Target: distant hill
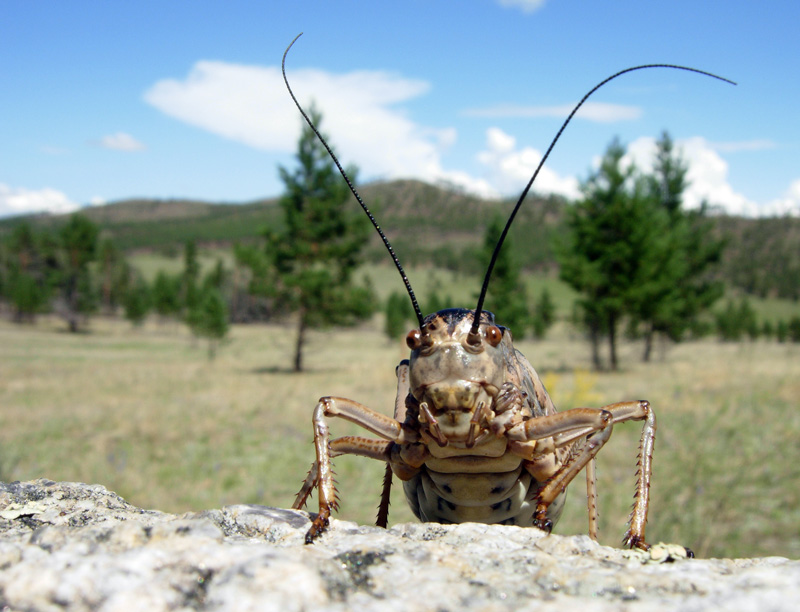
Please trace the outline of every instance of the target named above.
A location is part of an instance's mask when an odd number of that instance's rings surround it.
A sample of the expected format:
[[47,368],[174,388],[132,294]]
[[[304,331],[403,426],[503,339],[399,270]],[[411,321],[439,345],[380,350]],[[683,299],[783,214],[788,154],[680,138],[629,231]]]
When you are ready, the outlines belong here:
[[[358,189],[404,261],[412,265],[431,263],[448,254],[449,262],[439,262],[449,266],[459,260],[461,251],[480,248],[484,228],[493,215],[507,216],[513,203],[486,200],[457,191],[412,180],[369,183]],[[228,204],[176,199],[164,200],[138,199],[123,200],[81,210],[125,251],[156,250],[173,250],[191,238],[201,244],[221,245],[258,239],[263,228],[283,223],[277,197],[241,204]],[[532,247],[525,251],[524,265],[546,264],[552,260],[545,234],[560,223],[564,200],[530,198],[518,217],[512,237]],[[40,227],[55,227],[66,219],[65,215],[38,215],[0,220],[0,236],[17,224],[26,220]],[[380,260],[386,256],[383,246],[375,234],[367,258]],[[353,198],[353,211],[359,208]],[[536,240],[529,239],[531,234],[538,235]]]
[[[119,248],[125,251],[154,250],[173,250],[191,239],[203,244],[228,244],[237,241],[257,238],[261,227],[275,221],[279,216],[275,198],[242,204],[228,204],[176,199],[163,200],[143,199],[133,199],[111,202],[104,205],[84,208],[80,212],[99,225],[104,235],[112,238]],[[0,236],[17,224],[27,220],[40,227],[57,227],[68,215],[37,215],[28,217],[19,217],[0,221]]]
[[[508,217],[514,202],[482,199],[447,186],[437,186],[413,180],[367,183],[359,189],[404,264],[411,266],[431,265],[464,271],[482,270],[475,257],[482,244],[484,230],[493,216]],[[130,199],[81,210],[125,251],[153,250],[176,253],[185,241],[192,239],[203,245],[226,246],[236,241],[256,241],[265,226],[280,226],[282,220],[277,197],[239,204],[173,199],[166,200]],[[749,293],[800,299],[800,218],[751,219],[719,215],[711,218],[716,233],[727,238],[728,242],[721,274],[728,283]],[[559,197],[543,197],[530,196],[519,212],[511,233],[516,255],[525,268],[553,272],[557,267],[552,247],[555,236],[560,234],[567,202]],[[0,237],[24,220],[43,227],[56,227],[66,216],[39,215],[0,220]],[[375,234],[365,257],[373,261],[387,261],[384,248]],[[353,200],[354,211],[359,205]]]

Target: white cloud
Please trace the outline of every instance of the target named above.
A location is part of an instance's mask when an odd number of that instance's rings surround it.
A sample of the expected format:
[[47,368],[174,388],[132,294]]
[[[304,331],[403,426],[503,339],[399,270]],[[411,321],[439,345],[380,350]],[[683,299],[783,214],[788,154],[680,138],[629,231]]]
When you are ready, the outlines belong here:
[[505,7],[518,8],[525,13],[532,13],[540,9],[544,6],[546,0],[497,0],[499,5]]
[[686,178],[688,183],[684,199],[686,207],[690,209],[699,207],[704,199],[711,205],[720,205],[727,213],[748,216],[757,216],[760,212],[757,203],[736,192],[728,181],[728,163],[701,137],[693,137],[676,143],[681,149],[687,160],[689,167]]
[[[360,71],[343,74],[332,74],[312,69],[290,71],[290,82],[306,110],[315,98],[323,113],[323,132],[331,134],[331,143],[348,158],[358,159],[366,174],[391,177],[414,176],[429,180],[441,178],[440,152],[456,139],[454,130],[423,129],[392,105],[420,96],[429,89],[428,83],[378,71]],[[170,79],[159,81],[144,93],[145,100],[166,114],[216,134],[262,150],[289,152],[294,151],[300,128],[300,116],[290,101],[279,68],[238,65],[214,61],[199,61],[184,80]]]
[[[718,151],[716,146],[701,137],[693,137],[675,142],[675,147],[681,154],[688,165],[686,180],[688,184],[684,196],[684,207],[688,209],[698,208],[704,200],[711,206],[720,208],[730,215],[754,216],[776,214],[776,209],[790,206],[791,194],[783,201],[762,205],[735,191],[728,181],[728,164]],[[642,137],[629,144],[624,161],[633,161],[642,172],[652,172],[656,149],[656,140],[651,137]],[[735,150],[743,150],[747,148],[743,143]],[[730,147],[726,150],[734,150]]]
[[762,209],[765,214],[780,216],[787,215],[796,217],[800,217],[800,178],[792,182],[782,197],[767,203]]
[[[431,86],[426,82],[380,71],[359,71],[337,75],[314,69],[289,71],[290,83],[306,110],[316,98],[323,113],[322,128],[345,162],[355,160],[362,170],[362,178],[391,178],[411,177],[435,183],[446,183],[485,198],[519,194],[541,159],[541,152],[530,147],[518,148],[514,138],[496,127],[487,131],[485,148],[476,156],[484,171],[479,178],[462,171],[444,169],[441,155],[457,141],[455,128],[430,128],[415,123],[398,105],[425,94]],[[184,79],[167,79],[157,82],[144,93],[144,100],[165,114],[212,133],[261,150],[292,154],[300,131],[300,117],[286,91],[279,68],[241,65],[215,61],[198,61]],[[767,140],[712,144],[699,137],[677,142],[690,164],[689,182],[685,200],[687,207],[697,207],[703,199],[733,214],[753,215],[792,209],[797,204],[799,186],[793,184],[782,199],[760,206],[734,190],[728,182],[728,165],[719,152],[765,149],[775,145]],[[565,117],[572,105],[541,107],[504,105],[465,111],[468,115],[490,117]],[[560,175],[545,166],[532,189],[541,193],[555,193],[570,198],[580,197],[578,178]],[[588,102],[578,115],[596,122],[632,120],[642,115],[638,107]],[[651,137],[631,142],[628,154],[643,169],[651,168],[655,142]]]
[[[464,116],[495,118],[537,118],[544,117],[565,118],[570,114],[577,103],[547,106],[534,106],[503,104],[482,108],[463,110]],[[640,107],[597,102],[585,102],[576,115],[577,118],[603,123],[633,120],[642,117],[642,111]]]
[[431,182],[450,189],[461,190],[481,198],[490,199],[496,198],[500,195],[493,185],[487,180],[476,178],[466,172],[458,171],[444,171]]
[[98,146],[114,150],[130,152],[143,150],[146,148],[145,145],[127,133],[120,132],[108,135],[95,142]]
[[[457,134],[454,128],[435,129],[419,126],[392,105],[418,97],[430,89],[428,82],[379,71],[359,71],[343,74],[333,74],[313,69],[292,70],[287,74],[293,89],[307,111],[313,99],[318,101],[323,115],[322,132],[330,135],[330,143],[344,156],[343,163],[355,158],[365,176],[387,178],[412,177],[431,182],[446,182],[484,197],[492,191],[487,182],[460,172],[447,171],[441,165],[441,153],[455,142]],[[144,93],[146,102],[168,115],[221,136],[258,149],[288,153],[295,150],[301,119],[286,90],[280,70],[275,67],[246,66],[216,61],[198,61],[184,80],[167,79],[157,82]]]
[[0,182],[0,217],[44,212],[53,213],[67,213],[77,209],[78,205],[70,200],[65,194],[55,189],[47,188],[36,190],[31,190],[23,188],[13,188]]
[[[502,195],[518,195],[527,183],[541,160],[542,152],[530,147],[516,149],[516,139],[498,128],[489,128],[487,132],[486,149],[478,154],[478,161],[486,167],[491,185]],[[547,166],[543,167],[532,188],[535,193],[554,193],[572,199],[580,196],[577,179],[573,177],[561,177]]]

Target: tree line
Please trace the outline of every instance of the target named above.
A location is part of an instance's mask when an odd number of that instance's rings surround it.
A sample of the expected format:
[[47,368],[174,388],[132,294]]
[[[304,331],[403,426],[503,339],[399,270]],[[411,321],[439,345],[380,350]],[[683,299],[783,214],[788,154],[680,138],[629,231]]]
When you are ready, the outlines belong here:
[[195,243],[186,243],[185,270],[174,277],[160,271],[152,284],[148,283],[137,269],[131,265],[110,239],[102,237],[98,226],[83,214],[72,214],[58,230],[36,230],[28,223],[18,224],[0,246],[0,296],[12,320],[18,323],[33,323],[38,314],[53,313],[62,318],[71,333],[86,331],[91,316],[96,314],[115,315],[121,313],[135,326],[141,325],[149,313],[154,311],[162,318],[178,318],[185,321],[195,335],[209,339],[209,352],[212,357],[217,343],[225,335],[228,325],[227,303],[222,294],[224,271],[221,263],[200,282]]

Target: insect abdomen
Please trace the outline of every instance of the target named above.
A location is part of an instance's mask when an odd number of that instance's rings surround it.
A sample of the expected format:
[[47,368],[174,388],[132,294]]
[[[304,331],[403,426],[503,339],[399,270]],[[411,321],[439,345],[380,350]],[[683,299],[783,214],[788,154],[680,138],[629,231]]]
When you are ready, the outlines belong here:
[[[412,511],[422,522],[459,523],[471,522],[531,526],[536,508],[536,494],[540,484],[520,465],[510,472],[492,473],[443,473],[424,468],[413,478],[403,483],[405,494]],[[555,523],[562,511],[564,494],[548,509],[548,518]]]

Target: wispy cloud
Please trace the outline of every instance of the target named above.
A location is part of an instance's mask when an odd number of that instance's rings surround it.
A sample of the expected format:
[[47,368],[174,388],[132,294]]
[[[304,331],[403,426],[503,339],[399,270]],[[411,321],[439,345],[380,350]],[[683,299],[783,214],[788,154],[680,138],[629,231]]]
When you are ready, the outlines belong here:
[[45,145],[40,147],[40,151],[45,154],[50,155],[56,156],[68,154],[69,150],[65,148],[49,145]]
[[22,188],[13,188],[5,184],[0,183],[0,217],[44,212],[55,213],[66,213],[77,209],[78,205],[70,200],[63,192],[50,188],[34,190]]
[[747,151],[756,151],[773,149],[778,146],[774,141],[766,139],[756,139],[754,140],[745,141],[717,142],[709,143],[712,147],[718,151],[727,153]]
[[509,8],[517,8],[526,13],[532,13],[540,9],[544,6],[546,0],[497,0],[498,4],[501,6]]
[[[467,109],[462,112],[463,116],[490,118],[540,118],[544,117],[559,118],[566,118],[574,107],[574,103],[560,105],[546,106],[533,106],[506,104],[501,104],[483,108]],[[581,108],[575,117],[597,122],[606,123],[635,120],[642,116],[641,108],[632,106],[595,102],[587,102]]]
[[144,150],[146,148],[144,144],[139,141],[129,134],[122,132],[118,132],[114,134],[107,135],[92,143],[100,147],[120,151],[131,152]]

